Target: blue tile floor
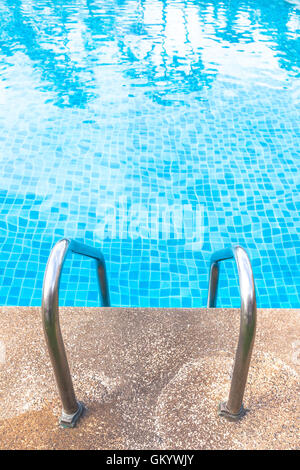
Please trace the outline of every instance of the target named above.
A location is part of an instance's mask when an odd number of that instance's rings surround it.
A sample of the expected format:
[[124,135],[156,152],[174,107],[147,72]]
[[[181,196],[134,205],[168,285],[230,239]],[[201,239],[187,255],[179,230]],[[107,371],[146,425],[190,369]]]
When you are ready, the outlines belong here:
[[[102,249],[107,263],[112,306],[202,307],[206,304],[209,257],[214,250],[238,243],[247,250],[252,261],[259,307],[300,307],[299,243],[300,51],[300,10],[295,3],[279,0],[270,3],[262,0],[204,1],[80,1],[57,3],[49,1],[11,0],[0,4],[0,305],[40,305],[44,271],[51,247],[62,237],[74,238]],[[99,306],[96,279],[92,262],[74,254],[66,260],[61,285],[60,305]],[[219,301],[221,306],[236,306],[240,303],[235,265],[229,261],[222,265]],[[169,235],[166,215],[169,210],[180,218],[180,208],[188,208],[193,224],[178,237],[171,218]],[[145,220],[156,207],[160,210],[158,230],[149,231]],[[201,215],[199,225],[195,224],[197,210]],[[127,229],[120,232],[121,222]]]

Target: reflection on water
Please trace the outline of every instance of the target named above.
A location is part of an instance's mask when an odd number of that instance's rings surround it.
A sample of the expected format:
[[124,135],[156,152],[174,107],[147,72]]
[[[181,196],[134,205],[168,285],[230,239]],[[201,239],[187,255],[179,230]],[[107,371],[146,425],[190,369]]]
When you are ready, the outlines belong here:
[[[61,237],[75,238],[103,249],[109,271],[112,306],[200,307],[206,303],[208,265],[211,252],[231,244],[240,244],[248,250],[253,263],[259,307],[300,307],[300,279],[297,246],[299,242],[299,194],[298,187],[300,78],[299,9],[285,0],[188,0],[0,0],[0,305],[40,305],[43,276],[50,248]],[[104,237],[105,214],[116,209],[124,216],[139,204],[150,214],[152,207],[190,207],[194,214],[203,207],[204,241],[202,248],[186,239],[165,239],[160,234],[135,238]],[[81,259],[72,265],[67,259],[61,290],[61,303],[67,305],[99,305],[96,280],[88,262]],[[220,293],[223,306],[238,306],[239,298],[234,264],[222,271]]]
[[[162,104],[168,104],[170,99],[184,99],[184,94],[195,93],[197,99],[205,99],[205,91],[223,69],[225,60],[226,73],[233,73],[240,60],[239,53],[244,52],[244,61],[252,56],[251,68],[255,64],[257,77],[271,59],[281,68],[299,74],[300,57],[299,50],[299,17],[295,8],[283,0],[271,2],[253,0],[213,1],[171,1],[159,0],[131,1],[56,1],[2,0],[0,7],[0,41],[1,59],[10,63],[13,55],[25,54],[40,77],[39,88],[53,92],[51,99],[59,106],[85,106],[87,102],[101,94],[101,69],[106,66],[122,76],[133,88],[142,87],[147,96]],[[229,62],[233,70],[229,70],[226,66]]]

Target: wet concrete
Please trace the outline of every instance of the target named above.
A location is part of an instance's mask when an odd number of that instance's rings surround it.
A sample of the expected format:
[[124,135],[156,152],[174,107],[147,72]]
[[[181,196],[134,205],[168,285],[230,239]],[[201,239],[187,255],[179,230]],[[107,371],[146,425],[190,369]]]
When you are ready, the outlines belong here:
[[228,397],[230,377],[239,329],[239,311],[235,309],[181,309],[61,308],[61,325],[72,373],[77,398],[85,403],[88,410],[75,429],[60,429],[57,424],[60,411],[60,404],[43,336],[40,308],[2,307],[0,311],[0,449],[277,449],[300,449],[299,428],[300,406],[299,398],[300,340],[300,310],[259,310],[256,340],[249,375],[244,404],[248,411],[245,417],[238,423],[229,422],[217,416],[218,403]]

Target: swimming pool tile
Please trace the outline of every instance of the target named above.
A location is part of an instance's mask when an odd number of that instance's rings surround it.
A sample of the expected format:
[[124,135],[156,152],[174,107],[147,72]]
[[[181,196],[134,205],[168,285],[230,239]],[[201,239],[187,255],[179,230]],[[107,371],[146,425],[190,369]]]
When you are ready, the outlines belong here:
[[[298,42],[294,37],[299,13],[290,3],[279,0],[276,9],[264,1],[236,4],[237,16],[231,2],[166,2],[164,7],[157,1],[115,3],[104,15],[115,27],[103,32],[101,42],[97,38],[99,24],[92,29],[89,10],[82,4],[62,5],[66,35],[77,34],[91,49],[79,60],[80,49],[68,49],[62,34],[48,35],[46,29],[63,21],[44,0],[45,11],[25,0],[26,9],[18,12],[20,21],[17,25],[9,12],[1,16],[0,26],[9,52],[1,51],[0,77],[6,91],[3,104],[0,87],[0,261],[0,301],[2,305],[39,305],[44,272],[49,252],[56,241],[63,237],[75,238],[102,249],[107,263],[112,305],[202,307],[206,302],[210,252],[231,244],[240,244],[247,250],[252,261],[260,307],[299,307],[299,141],[299,65]],[[187,248],[185,239],[163,238],[163,233],[141,239],[106,237],[98,231],[104,214],[111,205],[122,212],[121,198],[125,198],[129,207],[137,203],[144,204],[150,214],[151,205],[169,206],[189,204],[193,207],[202,206],[204,214],[204,243],[198,251]],[[61,305],[99,305],[96,275],[92,262],[70,255],[65,263],[60,294]],[[219,303],[225,306],[239,305],[236,268],[230,261],[221,270]],[[151,25],[145,25],[145,38],[127,32],[128,27],[141,20],[139,11],[154,6],[165,9],[160,21],[163,28],[154,32]],[[182,42],[179,37],[168,42],[164,32],[174,8],[185,15],[190,39]],[[223,28],[208,16],[211,8],[224,20]],[[192,41],[194,33],[207,42],[204,49]],[[69,60],[64,63],[56,51],[57,44]],[[100,7],[106,11],[105,1],[94,5],[96,18]],[[36,42],[28,42],[28,28]],[[143,48],[144,40],[151,46],[147,52]],[[85,25],[84,31],[77,29],[80,22]],[[19,3],[11,1],[15,12]]]

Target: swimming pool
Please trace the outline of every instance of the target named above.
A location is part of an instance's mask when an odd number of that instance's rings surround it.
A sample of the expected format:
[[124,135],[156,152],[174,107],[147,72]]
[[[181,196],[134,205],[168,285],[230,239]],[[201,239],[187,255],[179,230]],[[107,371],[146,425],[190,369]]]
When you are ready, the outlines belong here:
[[[209,259],[211,252],[231,244],[240,244],[248,251],[253,267],[259,307],[299,307],[299,254],[300,34],[300,9],[296,2],[252,0],[210,1],[110,0],[60,1],[2,0],[0,7],[0,305],[40,305],[43,276],[50,249],[61,237],[70,237],[101,248],[107,263],[112,306],[202,307],[206,304]],[[201,222],[195,234],[197,244],[188,239],[188,230],[178,237],[159,226],[157,230],[119,231],[104,224],[108,213],[117,222],[149,215],[154,209],[163,208],[157,217],[164,222],[165,214],[186,206],[193,216],[199,211]],[[61,286],[61,305],[99,305],[95,274],[90,261],[74,256],[66,261]],[[224,306],[237,306],[239,301],[237,279],[234,264],[229,262],[222,268],[219,298]]]

